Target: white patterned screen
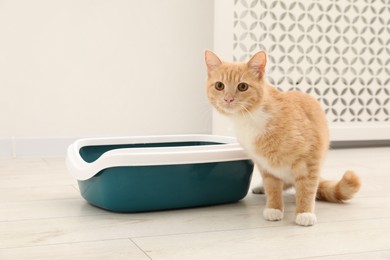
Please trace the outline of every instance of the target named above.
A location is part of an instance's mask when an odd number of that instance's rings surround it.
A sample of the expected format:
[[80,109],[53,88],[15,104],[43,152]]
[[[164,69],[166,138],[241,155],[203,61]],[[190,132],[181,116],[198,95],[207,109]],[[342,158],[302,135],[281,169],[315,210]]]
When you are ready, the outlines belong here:
[[329,121],[335,123],[345,123],[390,122],[390,0],[317,0],[295,1],[265,0],[234,0],[233,59],[239,61],[247,60],[250,56],[259,50],[266,50],[268,54],[267,75],[269,81],[283,90],[297,89],[311,94],[318,98],[324,107]]

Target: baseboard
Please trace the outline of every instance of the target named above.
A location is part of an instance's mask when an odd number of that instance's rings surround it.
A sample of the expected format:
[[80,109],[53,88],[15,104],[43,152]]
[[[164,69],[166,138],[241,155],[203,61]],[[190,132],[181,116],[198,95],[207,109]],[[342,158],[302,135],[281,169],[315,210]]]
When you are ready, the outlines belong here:
[[12,139],[0,139],[0,156],[3,157],[12,157],[13,155],[13,150]]
[[330,144],[330,148],[333,149],[355,148],[359,148],[378,147],[390,147],[390,140],[361,140],[357,141],[332,141]]
[[[64,138],[4,138],[0,139],[0,157],[12,157],[45,156],[65,156],[68,146],[72,143],[79,138],[62,137]],[[336,141],[332,141],[330,146],[334,149],[343,148],[375,147],[390,146],[390,142],[389,138],[384,140],[354,140]]]
[[78,138],[65,138],[6,138],[0,139],[0,157],[17,157],[40,156],[65,156],[66,154],[67,147]]

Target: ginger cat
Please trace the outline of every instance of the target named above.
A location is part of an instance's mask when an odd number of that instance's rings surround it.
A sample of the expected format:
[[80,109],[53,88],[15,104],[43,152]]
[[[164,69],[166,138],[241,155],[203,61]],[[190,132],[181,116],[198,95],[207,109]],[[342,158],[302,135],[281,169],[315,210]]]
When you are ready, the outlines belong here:
[[294,186],[296,190],[296,224],[304,226],[315,225],[316,217],[314,213],[315,199],[337,202],[341,202],[352,198],[355,193],[359,190],[361,185],[359,177],[352,171],[347,171],[339,182],[320,179],[320,172],[329,144],[329,136],[327,123],[325,115],[318,102],[307,94],[295,91],[289,92],[281,92],[267,82],[265,76],[266,56],[265,52],[258,52],[246,63],[237,63],[222,62],[212,51],[205,51],[205,59],[208,72],[207,87],[207,95],[210,102],[220,113],[230,118],[233,122],[238,140],[259,169],[262,175],[264,190],[267,200],[263,213],[265,220],[276,221],[283,219],[283,189]]

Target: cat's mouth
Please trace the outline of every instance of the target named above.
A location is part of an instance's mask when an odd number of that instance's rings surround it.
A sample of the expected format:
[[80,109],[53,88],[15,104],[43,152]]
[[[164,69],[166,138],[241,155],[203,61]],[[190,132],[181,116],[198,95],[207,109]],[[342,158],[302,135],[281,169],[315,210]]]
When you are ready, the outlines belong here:
[[217,108],[221,113],[229,115],[233,115],[237,114],[242,113],[244,109],[242,107],[240,104],[232,102],[233,103],[231,103],[222,102],[218,104]]

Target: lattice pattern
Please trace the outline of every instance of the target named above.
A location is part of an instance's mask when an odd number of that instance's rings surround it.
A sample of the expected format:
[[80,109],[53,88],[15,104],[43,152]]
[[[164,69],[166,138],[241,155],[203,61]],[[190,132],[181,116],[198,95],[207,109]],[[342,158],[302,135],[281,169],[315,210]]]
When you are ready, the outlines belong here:
[[332,122],[390,122],[390,0],[318,0],[296,1],[268,0],[235,0],[234,9],[234,33],[233,60],[246,60],[253,54],[259,50],[266,50],[268,54],[268,81],[284,90],[297,89],[312,94],[320,100],[327,114],[328,120]]

